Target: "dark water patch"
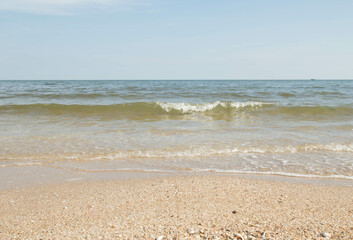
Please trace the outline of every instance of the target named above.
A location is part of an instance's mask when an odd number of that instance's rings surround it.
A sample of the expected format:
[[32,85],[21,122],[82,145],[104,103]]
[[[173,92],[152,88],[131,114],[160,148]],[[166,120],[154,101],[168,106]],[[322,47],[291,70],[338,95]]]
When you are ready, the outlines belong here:
[[284,92],[282,92],[278,94],[279,96],[284,97],[295,97],[296,95],[292,93]]
[[345,94],[341,92],[333,91],[320,91],[318,92],[314,92],[314,94],[317,94],[325,96],[329,95],[338,96],[345,96]]

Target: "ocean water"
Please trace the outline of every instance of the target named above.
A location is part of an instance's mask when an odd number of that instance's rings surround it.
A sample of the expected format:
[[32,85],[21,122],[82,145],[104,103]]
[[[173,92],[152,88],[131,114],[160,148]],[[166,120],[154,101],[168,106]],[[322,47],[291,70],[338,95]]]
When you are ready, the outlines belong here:
[[353,179],[353,81],[332,80],[328,81],[280,81],[264,80],[262,81],[0,81],[0,167],[41,165],[56,168],[64,168],[85,171],[111,171],[160,172],[176,173],[183,172],[224,172],[270,174],[313,177]]

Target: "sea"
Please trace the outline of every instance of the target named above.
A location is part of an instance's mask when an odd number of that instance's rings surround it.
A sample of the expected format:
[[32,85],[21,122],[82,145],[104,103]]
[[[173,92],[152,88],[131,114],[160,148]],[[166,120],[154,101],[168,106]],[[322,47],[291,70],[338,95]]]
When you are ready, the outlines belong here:
[[113,81],[97,80],[95,81],[0,81],[0,168],[28,166],[42,166],[83,171],[108,171],[125,172],[197,173],[202,172],[264,174],[317,178],[353,179],[353,80],[217,80]]

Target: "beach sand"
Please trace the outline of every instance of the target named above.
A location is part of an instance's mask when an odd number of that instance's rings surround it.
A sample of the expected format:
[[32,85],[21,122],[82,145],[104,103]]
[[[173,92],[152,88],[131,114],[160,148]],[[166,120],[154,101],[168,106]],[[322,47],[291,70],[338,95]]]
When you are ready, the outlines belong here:
[[155,239],[163,235],[163,239],[353,239],[353,186],[327,186],[240,178],[235,176],[179,176],[148,179],[93,181],[31,187],[2,191],[0,193],[0,239]]

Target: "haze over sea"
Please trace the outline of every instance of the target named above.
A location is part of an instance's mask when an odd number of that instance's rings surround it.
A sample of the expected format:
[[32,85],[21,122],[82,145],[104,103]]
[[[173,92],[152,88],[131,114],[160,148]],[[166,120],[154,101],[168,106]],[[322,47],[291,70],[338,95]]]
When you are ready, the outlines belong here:
[[346,80],[308,81],[269,80],[257,81],[149,81],[0,81],[0,166],[4,168],[14,166],[42,165],[55,168],[79,169],[83,171],[107,171],[166,172],[170,173],[211,171],[224,172],[274,174],[298,176],[353,179],[353,81]]

